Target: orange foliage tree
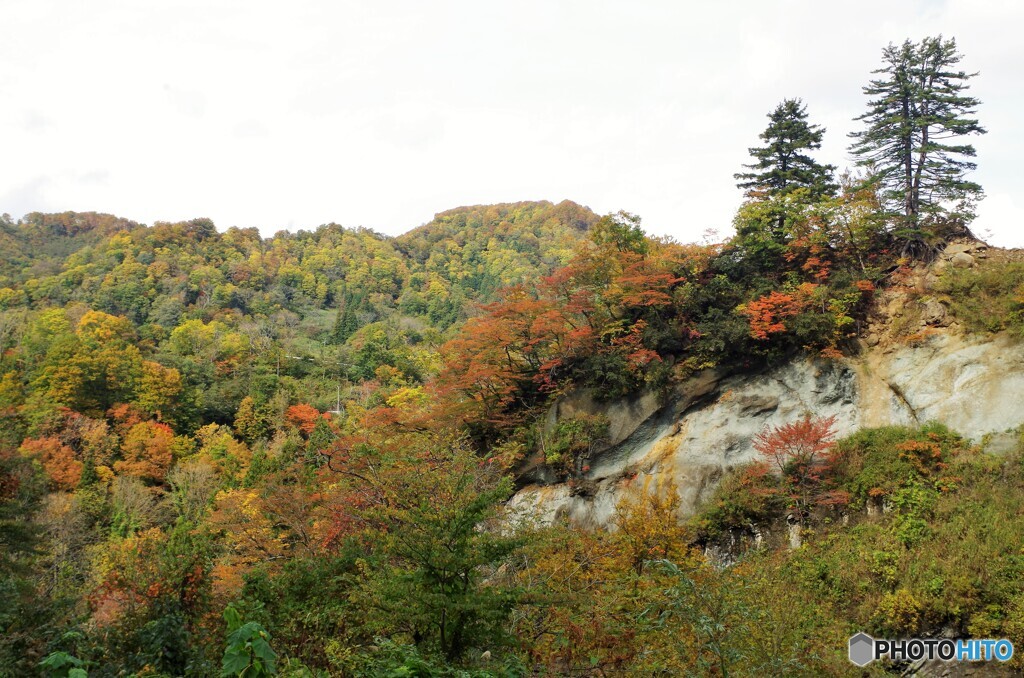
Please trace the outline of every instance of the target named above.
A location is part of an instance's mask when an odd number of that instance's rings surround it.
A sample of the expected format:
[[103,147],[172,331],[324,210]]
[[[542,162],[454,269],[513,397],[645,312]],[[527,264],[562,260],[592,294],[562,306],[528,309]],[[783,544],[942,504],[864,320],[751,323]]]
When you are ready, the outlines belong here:
[[684,247],[671,242],[639,241],[632,221],[611,220],[607,236],[581,246],[570,263],[544,278],[531,290],[522,285],[506,289],[498,302],[482,307],[483,314],[468,321],[461,333],[441,349],[444,365],[434,386],[445,408],[441,414],[486,429],[501,430],[515,427],[532,408],[575,381],[623,391],[639,386],[648,379],[651,366],[661,360],[660,350],[679,350],[699,333],[686,321],[674,295],[681,283],[697,283],[705,268],[712,248]]
[[28,439],[23,442],[20,449],[24,455],[38,460],[47,474],[54,488],[67,491],[74,490],[80,481],[84,463],[77,459],[73,449],[56,438],[52,437],[43,438]]
[[163,482],[172,462],[172,446],[174,435],[170,427],[164,424],[145,420],[130,427],[121,443],[123,459],[114,463],[114,469],[117,473],[133,476],[147,482],[156,484]]
[[787,328],[784,321],[797,315],[805,308],[805,302],[795,294],[774,291],[750,302],[743,308],[743,312],[749,319],[751,336],[756,339],[765,340],[773,334],[785,332]]
[[512,405],[529,390],[538,371],[547,366],[553,344],[557,342],[557,324],[548,313],[552,310],[546,303],[534,298],[522,286],[506,290],[502,301],[484,307],[485,315],[468,321],[462,333],[442,348],[444,366],[437,381],[437,392],[449,406],[448,416],[496,428],[513,425],[518,419],[510,410]]
[[285,418],[289,423],[297,428],[307,437],[312,433],[316,426],[318,420],[327,417],[315,408],[307,404],[300,404],[289,407],[285,413]]

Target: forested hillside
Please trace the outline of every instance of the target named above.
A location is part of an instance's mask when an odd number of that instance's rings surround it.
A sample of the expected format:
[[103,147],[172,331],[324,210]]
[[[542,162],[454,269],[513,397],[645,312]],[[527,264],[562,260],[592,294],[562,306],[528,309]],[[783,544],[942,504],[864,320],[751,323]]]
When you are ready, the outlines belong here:
[[[527,204],[455,210],[399,239],[334,226],[262,240],[254,230],[219,233],[205,220],[145,227],[91,215],[34,215],[6,230],[22,247],[10,251],[42,262],[5,279],[3,322],[5,617],[4,663],[19,670],[65,654],[98,675],[127,670],[172,675],[215,672],[229,642],[222,618],[226,608],[270,631],[280,665],[361,675],[412,661],[421,651],[458,664],[472,649],[517,666],[623,666],[654,659],[634,653],[665,629],[634,646],[623,629],[571,629],[626,591],[588,602],[528,582],[567,567],[556,559],[608,552],[596,566],[646,592],[682,584],[648,558],[690,562],[704,529],[677,525],[670,492],[623,506],[616,537],[574,535],[563,528],[513,536],[474,527],[489,522],[512,488],[505,474],[537,450],[558,478],[581,478],[608,425],[598,417],[564,420],[553,431],[540,425],[548,402],[575,387],[594,386],[607,398],[670,385],[708,367],[747,371],[811,349],[827,359],[851,348],[876,286],[901,275],[897,236],[875,222],[871,194],[852,188],[813,203],[752,201],[737,216],[738,236],[723,245],[685,245],[645,237],[635,217],[622,213],[598,219],[574,205]],[[61,256],[27,246],[40,223],[69,236]],[[654,602],[628,594],[634,612],[603,617],[618,625]],[[783,237],[773,209],[791,209]],[[574,552],[563,540],[600,539]],[[92,223],[125,225],[111,233],[96,233]],[[566,633],[582,634],[570,649],[559,644]],[[951,271],[948,285],[964,286],[963,272]]]
[[[303,380],[318,371],[328,385],[311,380],[302,390],[324,408],[336,399],[336,382],[369,379],[380,365],[388,364],[412,380],[423,378],[422,347],[439,343],[450,327],[474,313],[475,305],[494,300],[497,288],[538,278],[566,261],[574,244],[598,218],[587,209],[568,203],[525,203],[453,210],[397,240],[363,229],[327,224],[313,232],[285,233],[263,240],[255,229],[230,229],[220,234],[208,219],[146,227],[104,214],[32,214],[17,223],[5,220],[0,304],[9,319],[5,339],[23,349],[21,332],[29,312],[62,306],[72,314],[71,324],[60,322],[46,332],[70,332],[87,310],[97,311],[98,322],[121,323],[122,338],[185,376],[186,394],[177,400],[179,420],[230,422],[251,382],[270,372]],[[82,393],[47,399],[52,407],[77,407],[91,396]],[[432,252],[429,244],[441,239],[446,243]],[[51,378],[64,382],[66,375],[60,372]],[[134,387],[122,378],[121,388]]]
[[[509,513],[506,506],[527,468],[582,495],[595,492],[589,464],[612,446],[611,421],[601,413],[558,416],[559,399],[586,389],[596,403],[644,397],[660,405],[706,374],[742,377],[808,357],[826,366],[869,349],[865,329],[879,326],[878,298],[898,296],[902,305],[884,336],[888,345],[926,343],[936,302],[965,335],[1018,342],[1024,331],[1024,263],[1014,254],[934,263],[949,242],[967,241],[973,185],[960,181],[965,165],[925,174],[934,191],[872,156],[870,172],[838,176],[809,156],[823,135],[799,100],[786,100],[774,111],[739,185],[747,191],[725,242],[696,245],[646,235],[637,216],[621,212],[600,216],[574,203],[529,202],[456,208],[397,238],[332,224],[264,239],[255,228],[219,230],[207,219],[147,226],[101,214],[34,214],[0,223],[0,672],[4,675],[105,676],[841,675],[853,670],[844,653],[851,633],[1005,636],[1021,642],[1024,452],[1014,444],[997,457],[939,423],[862,430],[837,442],[833,421],[814,412],[755,436],[758,461],[731,470],[695,515],[681,515],[679,489],[668,483],[629,493],[613,507],[612,530],[596,530]],[[706,556],[741,535],[782,533],[788,523],[800,526],[801,543],[769,539],[725,567]],[[899,74],[955,47],[931,39],[884,52]],[[897,152],[879,133],[862,136],[857,149]],[[876,675],[905,667],[876,663]]]

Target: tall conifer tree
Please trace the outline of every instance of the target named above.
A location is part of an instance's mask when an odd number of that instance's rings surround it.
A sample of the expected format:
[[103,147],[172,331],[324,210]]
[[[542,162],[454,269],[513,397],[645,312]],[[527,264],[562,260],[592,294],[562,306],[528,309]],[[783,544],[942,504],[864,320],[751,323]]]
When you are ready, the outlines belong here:
[[800,99],[785,99],[769,116],[770,124],[759,136],[767,145],[748,149],[755,162],[744,167],[753,171],[733,175],[739,182],[736,186],[747,190],[750,195],[781,196],[800,188],[809,189],[811,200],[817,200],[835,193],[837,187],[832,177],[835,166],[820,164],[808,155],[808,151],[819,150],[824,131],[822,127],[807,123],[806,107]]
[[914,251],[927,240],[926,217],[945,217],[967,222],[973,217],[973,204],[983,196],[981,186],[965,177],[974,167],[974,146],[956,141],[967,134],[984,134],[984,130],[973,116],[980,101],[963,93],[968,89],[967,80],[975,75],[955,68],[961,59],[953,39],[944,40],[939,36],[915,44],[908,40],[898,46],[891,44],[883,50],[884,66],[873,72],[881,75],[863,89],[870,98],[868,111],[856,119],[865,121],[866,129],[850,134],[855,140],[851,147],[858,164],[868,168],[883,204],[890,212],[901,217],[901,227],[896,231]]

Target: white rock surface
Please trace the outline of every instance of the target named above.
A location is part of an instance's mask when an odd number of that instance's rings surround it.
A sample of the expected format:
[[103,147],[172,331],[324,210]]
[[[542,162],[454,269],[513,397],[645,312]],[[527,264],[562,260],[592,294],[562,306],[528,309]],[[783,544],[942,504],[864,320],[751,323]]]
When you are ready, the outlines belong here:
[[[584,494],[563,484],[526,486],[510,501],[510,508],[545,523],[564,516],[585,527],[609,526],[614,520],[616,506],[629,490],[652,492],[665,483],[673,482],[681,499],[681,513],[690,514],[712,492],[725,470],[755,457],[751,439],[766,427],[790,422],[806,414],[836,417],[836,431],[841,437],[862,427],[939,421],[976,441],[989,434],[1005,432],[1024,424],[1024,345],[1003,335],[987,341],[967,339],[948,331],[934,330],[916,346],[892,345],[867,348],[861,357],[836,362],[803,359],[755,376],[720,377],[706,374],[683,386],[671,401],[660,409],[653,407],[649,395],[632,407],[622,403],[608,405],[618,433],[614,446],[594,459],[585,479],[593,488]],[[590,399],[563,407],[559,414],[598,409]]]

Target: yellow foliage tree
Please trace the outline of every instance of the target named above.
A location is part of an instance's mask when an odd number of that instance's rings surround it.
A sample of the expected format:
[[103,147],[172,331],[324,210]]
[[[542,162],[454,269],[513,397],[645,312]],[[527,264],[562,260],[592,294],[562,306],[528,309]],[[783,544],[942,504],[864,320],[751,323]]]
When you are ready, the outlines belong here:
[[140,409],[154,416],[159,420],[165,420],[182,390],[182,383],[181,376],[177,369],[165,367],[153,361],[142,361],[141,368],[141,374],[136,392],[135,402]]
[[650,488],[652,477],[646,476],[643,485],[632,487],[617,507],[614,523],[616,530],[614,538],[629,567],[639,575],[643,574],[646,563],[652,560],[689,561],[693,559],[692,549],[689,545],[690,537],[685,527],[680,524],[678,512],[680,500],[674,481],[670,478]]

